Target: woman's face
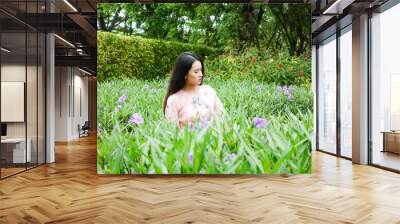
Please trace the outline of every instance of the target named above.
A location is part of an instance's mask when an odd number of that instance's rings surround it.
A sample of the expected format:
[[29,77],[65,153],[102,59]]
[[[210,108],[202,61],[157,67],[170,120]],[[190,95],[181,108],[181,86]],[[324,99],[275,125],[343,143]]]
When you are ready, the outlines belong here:
[[191,68],[185,78],[186,82],[185,84],[188,85],[200,85],[203,79],[202,68],[201,62],[196,60],[192,65]]

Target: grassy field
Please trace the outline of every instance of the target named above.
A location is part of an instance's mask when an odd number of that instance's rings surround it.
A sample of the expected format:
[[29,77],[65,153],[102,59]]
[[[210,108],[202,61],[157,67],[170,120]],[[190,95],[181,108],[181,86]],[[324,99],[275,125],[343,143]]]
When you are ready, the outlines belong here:
[[313,130],[313,116],[312,112],[313,98],[309,88],[279,86],[251,81],[225,80],[214,78],[206,79],[205,83],[213,87],[222,101],[227,112],[222,121],[216,121],[210,124],[187,127],[181,130],[172,124],[165,121],[162,111],[162,102],[166,90],[167,80],[146,81],[133,79],[104,82],[98,84],[98,152],[97,165],[98,173],[105,174],[258,174],[311,173],[311,134]]

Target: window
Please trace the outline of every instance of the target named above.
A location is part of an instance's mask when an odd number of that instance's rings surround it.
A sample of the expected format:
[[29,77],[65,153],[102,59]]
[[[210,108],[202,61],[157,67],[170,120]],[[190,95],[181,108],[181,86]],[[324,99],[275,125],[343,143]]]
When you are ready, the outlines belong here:
[[400,33],[397,27],[400,20],[400,4],[397,5],[379,14],[375,14],[371,19],[371,64],[372,68],[371,75],[371,123],[372,153],[371,155],[373,164],[397,170],[400,170],[400,105],[399,101],[400,91],[400,64],[398,59],[400,50]]
[[[0,146],[0,178],[4,178],[11,175],[18,173],[45,163],[45,67],[44,69],[46,55],[45,48],[45,35],[15,18],[11,15],[0,12],[0,39],[1,55],[0,60],[1,102],[0,110],[3,115],[1,119],[2,129],[2,140]],[[18,2],[12,1],[4,2],[0,1],[0,6],[10,6],[22,15],[27,12],[30,13],[37,13],[42,10],[40,6],[44,5],[44,1],[38,1],[30,2],[22,1]]]
[[319,45],[318,50],[318,92],[318,132],[318,149],[324,151],[332,153],[336,153],[336,90],[336,36],[334,35]]
[[352,93],[352,34],[351,25],[341,31],[340,42],[340,123],[340,141],[341,145],[340,148],[341,156],[352,158]]

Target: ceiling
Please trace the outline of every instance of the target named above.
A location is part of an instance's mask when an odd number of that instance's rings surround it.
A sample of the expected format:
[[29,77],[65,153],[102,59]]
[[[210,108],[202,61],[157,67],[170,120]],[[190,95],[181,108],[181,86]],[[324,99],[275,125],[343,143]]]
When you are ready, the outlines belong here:
[[[32,31],[47,32],[53,32],[58,35],[55,40],[56,65],[68,65],[79,66],[95,75],[97,63],[97,47],[96,28],[97,24],[96,15],[96,7],[97,3],[135,2],[139,3],[162,2],[177,2],[173,0],[160,1],[156,0],[47,0],[47,5],[45,0],[0,0],[0,19],[2,32],[9,33],[25,32],[25,27]],[[243,0],[232,0],[229,2],[262,2],[270,4],[293,3],[310,3],[312,12],[312,34],[314,39],[333,25],[339,20],[348,15],[355,15],[359,12],[381,5],[388,0],[259,0],[255,1]],[[226,0],[198,0],[197,2],[226,2]],[[11,34],[5,38],[13,39]],[[28,54],[31,51],[28,46]]]
[[313,43],[315,44],[336,32],[337,29],[341,29],[348,25],[352,23],[353,17],[356,17],[363,13],[365,13],[369,11],[373,12],[377,8],[389,0],[313,0],[312,3],[313,12],[312,31]]
[[10,60],[22,55],[28,55],[29,59],[34,53],[37,47],[29,44],[25,53],[25,44],[24,40],[19,40],[26,35],[17,35],[17,33],[25,32],[26,28],[30,32],[53,32],[57,34],[55,38],[55,45],[56,65],[62,66],[66,65],[73,66],[78,66],[92,74],[96,73],[97,62],[96,13],[96,7],[97,1],[89,0],[47,0],[47,5],[45,0],[0,0],[0,15],[1,29],[3,34],[2,36],[8,40],[3,40],[3,46],[13,50],[7,55]]

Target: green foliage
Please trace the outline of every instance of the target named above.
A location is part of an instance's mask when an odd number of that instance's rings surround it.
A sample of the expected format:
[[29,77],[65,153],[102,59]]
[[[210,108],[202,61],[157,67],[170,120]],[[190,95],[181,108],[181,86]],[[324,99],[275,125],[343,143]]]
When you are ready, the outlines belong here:
[[305,4],[294,7],[290,5],[286,4],[280,5],[274,5],[269,7],[270,13],[272,14],[275,21],[275,29],[272,38],[276,39],[270,44],[276,45],[271,49],[278,49],[282,48],[286,50],[290,55],[296,55],[298,56],[304,53],[310,52],[311,42],[311,11],[309,5]]
[[112,79],[129,78],[134,77],[142,79],[152,79],[165,77],[171,70],[177,57],[183,52],[188,51],[192,51],[203,57],[210,55],[211,56],[215,55],[215,50],[209,47],[176,42],[142,38],[131,36],[126,36],[103,32],[98,32],[98,72],[97,77],[99,81],[103,81]]
[[272,83],[283,85],[294,85],[309,86],[311,82],[311,66],[310,59],[307,55],[301,56],[290,56],[286,53],[283,53],[275,55],[263,52],[253,48],[240,55],[226,54],[213,59],[206,62],[205,65],[207,71],[207,75],[213,77],[220,77],[224,79],[232,79],[230,78],[245,80],[253,80],[261,82]]
[[264,48],[274,52],[285,52],[291,55],[300,55],[310,50],[311,38],[311,31],[310,26],[311,16],[309,4],[270,4],[248,3],[243,4],[215,3],[211,4],[199,3],[184,3],[130,4],[98,4],[98,29],[104,31],[122,33],[126,35],[131,35],[195,44],[201,44],[222,50],[226,48],[232,49],[241,53],[249,47]]
[[306,54],[299,56],[290,56],[286,53],[282,53],[274,55],[268,52],[251,48],[241,55],[236,55],[232,53],[227,53],[217,56],[218,52],[211,48],[199,46],[184,44],[177,42],[168,42],[160,40],[146,39],[138,37],[118,35],[109,33],[98,32],[98,80],[101,81],[133,77],[144,79],[162,78],[169,74],[173,66],[178,55],[185,51],[192,51],[204,57],[208,55],[205,61],[206,74],[211,77],[220,77],[224,79],[228,79],[232,78],[244,80],[253,80],[268,83],[273,83],[281,85],[295,85],[308,86],[311,82],[311,68],[310,57]]
[[[311,173],[311,134],[313,127],[312,103],[313,97],[309,88],[293,87],[293,100],[289,101],[285,94],[276,90],[276,85],[259,83],[248,80],[226,80],[216,77],[210,77],[204,81],[213,87],[222,101],[227,112],[221,122],[216,122],[205,128],[198,126],[193,130],[186,127],[182,130],[164,120],[162,109],[162,102],[166,89],[167,79],[147,81],[136,79],[115,80],[99,83],[98,90],[98,156],[97,161],[98,173],[113,174],[130,174],[134,173],[143,174],[163,173],[176,174],[256,174],[265,173],[269,174],[290,173]],[[269,123],[267,127],[259,129],[253,127],[252,121],[254,117],[262,117],[268,119]],[[144,124],[140,125],[127,124],[129,117],[135,113],[139,113],[144,119]],[[118,98],[123,95],[127,96],[119,111],[115,110],[118,104]],[[193,164],[188,158],[193,154]]]

